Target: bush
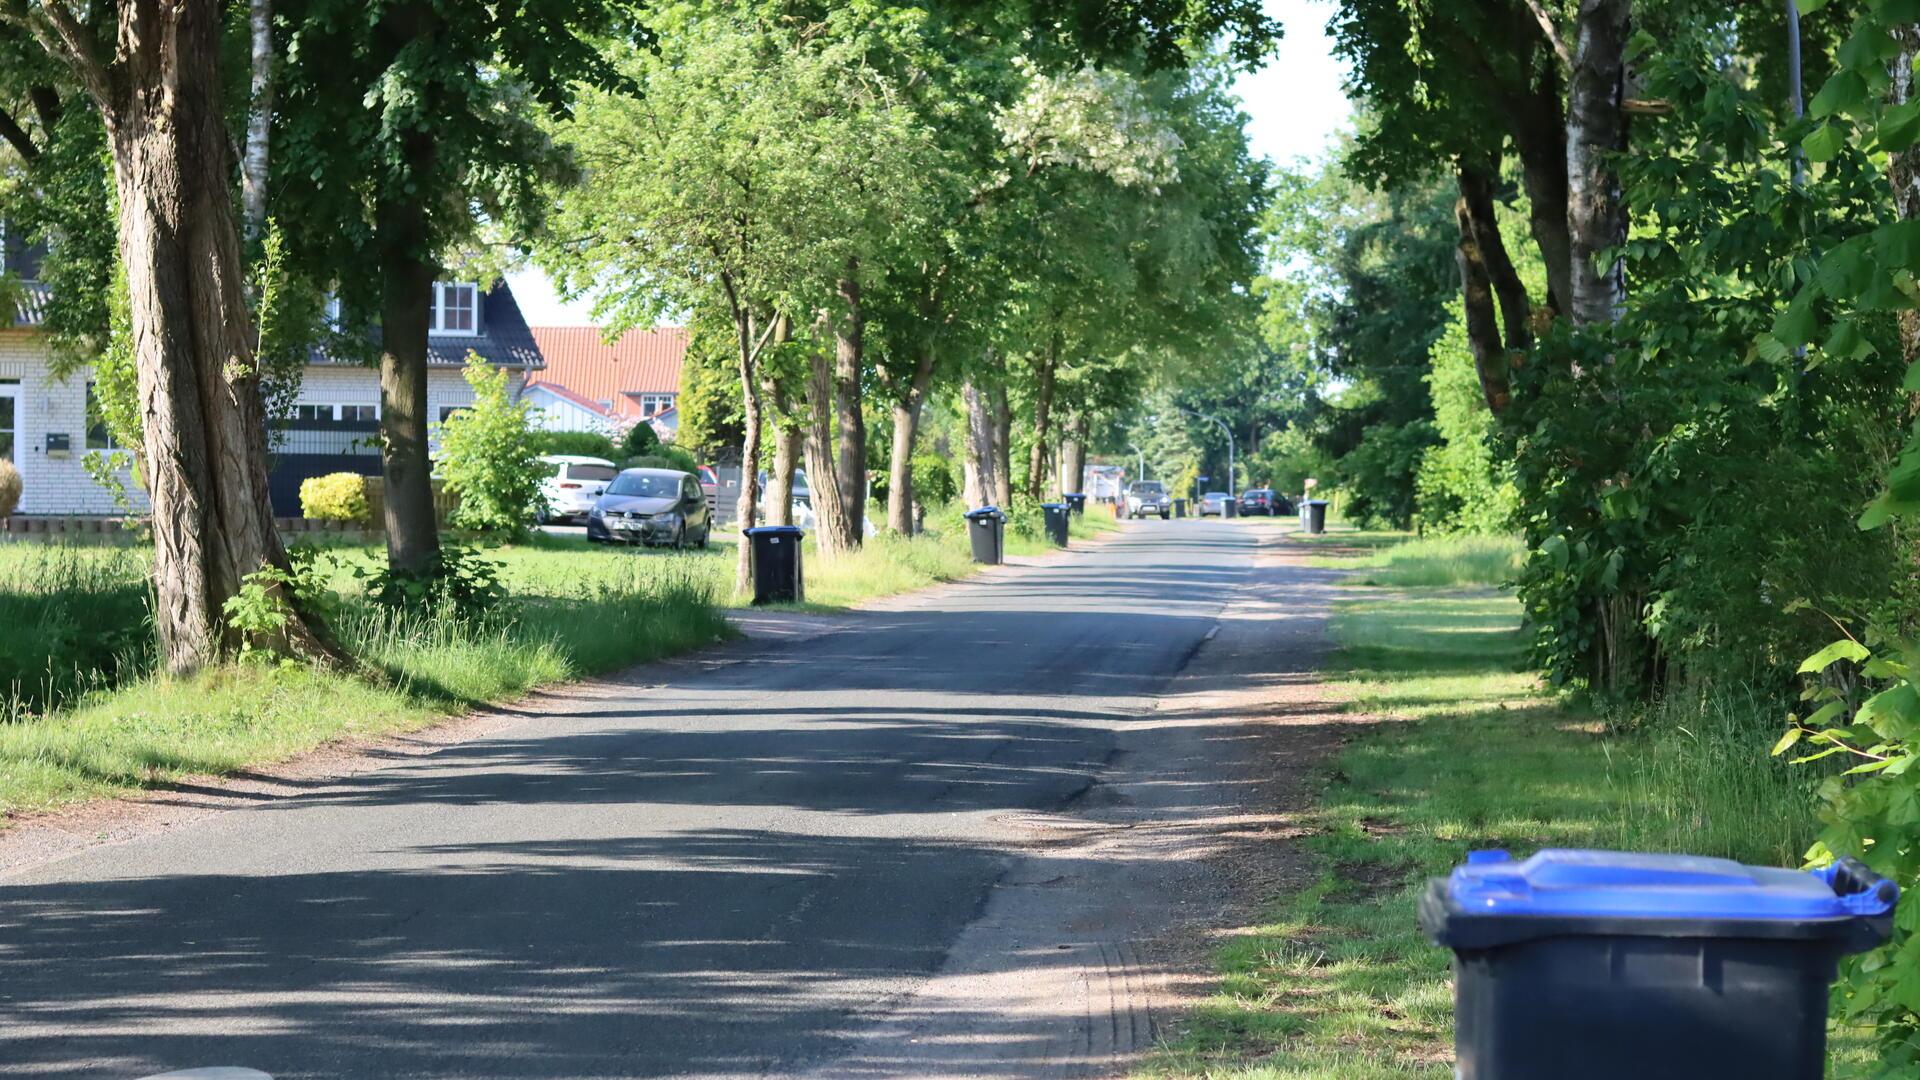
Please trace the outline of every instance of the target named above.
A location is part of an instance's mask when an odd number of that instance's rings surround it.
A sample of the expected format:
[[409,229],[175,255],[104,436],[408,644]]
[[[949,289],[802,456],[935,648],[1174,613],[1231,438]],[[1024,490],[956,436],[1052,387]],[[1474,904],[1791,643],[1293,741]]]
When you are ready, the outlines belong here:
[[682,448],[668,444],[660,444],[654,453],[632,457],[626,461],[624,468],[650,468],[674,470],[697,474],[698,462],[692,453]]
[[452,516],[453,524],[486,533],[516,535],[524,532],[543,496],[541,486],[546,471],[539,461],[528,416],[530,404],[513,400],[506,371],[496,369],[475,354],[469,355],[464,377],[475,392],[475,404],[452,415],[442,425],[439,465],[448,489],[460,497]]
[[10,460],[0,459],[0,521],[9,517],[17,507],[20,501],[23,489],[21,475]]
[[347,522],[365,524],[372,520],[371,508],[366,492],[365,477],[355,473],[341,472],[305,479],[300,486],[300,497],[303,516],[315,520]]
[[646,456],[657,453],[662,445],[657,434],[649,423],[643,420],[635,423],[625,434],[622,445],[625,454],[630,457]]
[[1418,515],[1423,525],[1442,532],[1499,533],[1510,529],[1517,500],[1511,464],[1496,458],[1492,444],[1494,417],[1485,400],[1466,337],[1464,319],[1455,303],[1456,316],[1430,354],[1432,367],[1426,378],[1435,414],[1435,425],[1441,443],[1427,448],[1420,459],[1415,481]]
[[542,430],[534,432],[532,442],[536,453],[542,455],[573,455],[597,457],[615,461],[619,452],[612,439],[603,433],[571,431],[550,431]]
[[941,506],[954,500],[960,492],[948,460],[936,454],[924,453],[913,456],[910,463],[914,497],[922,506],[931,507]]

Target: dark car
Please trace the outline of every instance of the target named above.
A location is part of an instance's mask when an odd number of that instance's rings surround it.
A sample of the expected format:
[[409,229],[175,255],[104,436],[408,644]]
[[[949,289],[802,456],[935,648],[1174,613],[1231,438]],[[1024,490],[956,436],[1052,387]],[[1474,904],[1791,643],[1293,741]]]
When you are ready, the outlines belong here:
[[1244,516],[1269,516],[1288,515],[1294,512],[1293,504],[1284,496],[1270,489],[1251,489],[1241,493],[1239,500],[1239,513]]
[[589,541],[705,548],[711,535],[712,517],[698,479],[693,474],[667,469],[636,468],[622,471],[608,486],[588,514],[588,537]]

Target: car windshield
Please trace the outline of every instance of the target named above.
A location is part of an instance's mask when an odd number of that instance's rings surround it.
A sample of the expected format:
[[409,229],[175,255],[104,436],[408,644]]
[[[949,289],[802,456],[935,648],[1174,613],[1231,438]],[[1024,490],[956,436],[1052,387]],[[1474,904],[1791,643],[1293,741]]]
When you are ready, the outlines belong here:
[[680,488],[679,477],[672,475],[652,475],[625,473],[618,476],[606,491],[609,495],[660,498],[672,498],[678,495]]
[[567,465],[566,473],[568,479],[592,481],[612,481],[619,473],[615,467],[603,465],[580,463]]
[[1158,482],[1136,482],[1129,489],[1132,494],[1141,495],[1158,495],[1163,493],[1163,486]]

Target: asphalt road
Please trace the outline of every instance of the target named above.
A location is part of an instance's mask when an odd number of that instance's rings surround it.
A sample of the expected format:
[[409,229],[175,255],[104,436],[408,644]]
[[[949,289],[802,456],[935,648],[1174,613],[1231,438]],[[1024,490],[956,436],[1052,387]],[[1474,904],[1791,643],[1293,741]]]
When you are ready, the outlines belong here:
[[863,613],[820,636],[734,645],[715,657],[656,666],[577,707],[529,714],[484,739],[126,843],[99,846],[0,878],[0,1077],[127,1077],[198,1065],[244,1065],[289,1078],[751,1076],[819,1069],[938,968],[1015,858],[998,839],[1020,816],[1069,808],[1211,630],[1227,595],[1248,576],[1254,544],[1243,526],[1144,521],[1104,547],[1048,565],[1005,569],[895,611]]

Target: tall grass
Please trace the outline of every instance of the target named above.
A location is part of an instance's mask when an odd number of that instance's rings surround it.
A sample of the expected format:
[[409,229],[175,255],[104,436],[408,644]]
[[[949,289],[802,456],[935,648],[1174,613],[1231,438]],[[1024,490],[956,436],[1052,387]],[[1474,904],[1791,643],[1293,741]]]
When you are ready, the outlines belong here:
[[1463,534],[1410,539],[1378,550],[1362,563],[1361,583],[1398,587],[1436,587],[1478,585],[1497,586],[1514,580],[1525,551],[1517,537]]
[[48,545],[19,542],[0,544],[0,720],[69,703],[88,691],[111,687],[151,671],[154,659],[148,559],[143,551],[126,547]]

